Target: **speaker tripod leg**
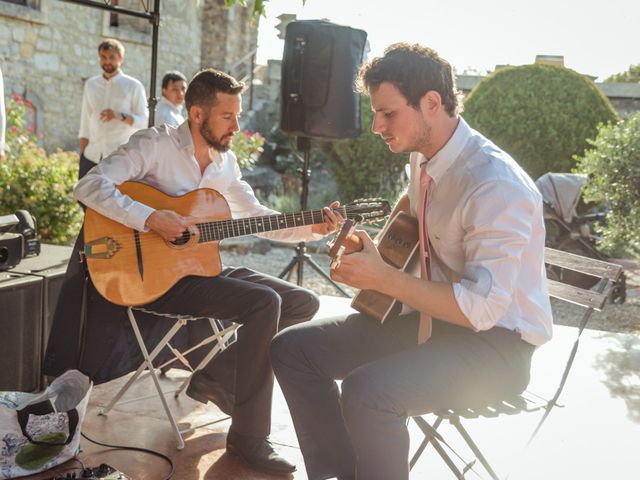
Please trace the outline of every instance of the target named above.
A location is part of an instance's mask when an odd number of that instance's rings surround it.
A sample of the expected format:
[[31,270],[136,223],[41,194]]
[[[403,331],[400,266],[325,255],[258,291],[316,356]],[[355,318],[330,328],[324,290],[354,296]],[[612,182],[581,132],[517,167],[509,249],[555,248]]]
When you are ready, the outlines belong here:
[[287,276],[287,280],[290,281],[293,269],[298,263],[299,262],[297,256],[294,256],[294,257],[278,276],[278,278],[284,278],[286,274]]
[[334,286],[342,295],[346,297],[350,297],[350,295],[325,272],[309,255],[305,254],[304,259],[310,264],[312,268],[326,280]]
[[303,271],[304,263],[308,262],[312,268],[341,293],[344,297],[350,297],[350,295],[325,272],[313,259],[310,255],[306,253],[306,248],[303,242],[296,247],[296,254],[293,258],[280,274],[278,277],[283,279],[287,274],[287,280],[290,281],[294,268],[297,268],[297,285],[303,286]]

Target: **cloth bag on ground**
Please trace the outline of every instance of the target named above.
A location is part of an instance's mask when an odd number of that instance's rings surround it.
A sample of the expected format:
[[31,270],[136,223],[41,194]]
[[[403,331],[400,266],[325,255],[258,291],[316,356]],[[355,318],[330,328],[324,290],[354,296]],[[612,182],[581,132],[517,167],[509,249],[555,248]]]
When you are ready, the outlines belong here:
[[70,370],[54,380],[44,392],[37,394],[17,392],[0,392],[0,479],[8,479],[29,475],[47,470],[76,456],[79,450],[81,424],[85,414],[92,386],[88,377],[76,370]]

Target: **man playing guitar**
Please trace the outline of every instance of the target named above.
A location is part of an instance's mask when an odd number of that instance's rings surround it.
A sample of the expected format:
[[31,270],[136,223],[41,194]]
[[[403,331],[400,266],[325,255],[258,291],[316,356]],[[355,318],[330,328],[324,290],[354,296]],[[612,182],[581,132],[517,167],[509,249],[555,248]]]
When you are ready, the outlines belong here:
[[[370,96],[374,116],[372,131],[380,135],[393,152],[410,152],[410,184],[407,192],[396,205],[396,211],[418,219],[421,278],[390,267],[365,231],[355,231],[362,244],[361,251],[346,250],[332,272],[334,279],[360,289],[378,292],[414,309],[414,313],[393,315],[382,323],[374,316],[360,313],[344,318],[320,319],[290,327],[274,337],[271,349],[272,365],[291,410],[309,480],[341,479],[384,480],[409,479],[407,417],[451,408],[480,405],[522,392],[529,381],[530,361],[534,348],[550,339],[552,322],[544,269],[544,231],[542,199],[532,180],[510,156],[467,125],[462,117],[451,65],[434,51],[419,45],[395,44],[360,69],[359,91]],[[335,380],[342,380],[340,390]]]
[[[218,203],[235,218],[278,213],[260,204],[249,185],[243,180],[234,154],[229,150],[234,134],[239,131],[238,118],[241,112],[241,94],[245,87],[227,74],[206,68],[195,75],[188,87],[185,100],[189,119],[176,128],[165,125],[139,131],[80,180],[74,190],[76,198],[91,210],[130,229],[132,239],[150,231],[157,233],[166,243],[175,242],[202,220],[196,215],[183,215],[171,209],[171,199],[165,208],[156,208],[122,191],[117,187],[132,180],[153,187],[168,196],[177,197],[201,189],[214,189],[224,198]],[[244,268],[224,268],[218,276],[188,275],[180,279],[166,292],[143,307],[156,312],[210,317],[241,323],[236,342],[192,378],[186,394],[202,402],[212,401],[233,418],[227,438],[227,451],[238,456],[255,469],[274,474],[290,474],[296,467],[279,455],[269,441],[272,391],[274,379],[268,356],[269,342],[279,329],[309,320],[317,311],[319,304],[316,294],[281,280]],[[287,241],[319,239],[335,230],[342,217],[326,206],[315,223],[260,235]],[[101,327],[88,315],[85,355],[96,357],[92,341]],[[45,369],[56,372],[56,356],[63,355],[59,341],[50,343]],[[138,250],[139,275],[150,281],[149,265],[144,270],[145,250]],[[197,344],[201,322],[190,322],[188,344]],[[103,337],[105,342],[121,334],[112,326]],[[109,363],[111,359],[108,352],[94,363]],[[96,246],[86,237],[85,253]],[[97,296],[90,289],[89,302]],[[340,206],[334,201],[332,208]]]

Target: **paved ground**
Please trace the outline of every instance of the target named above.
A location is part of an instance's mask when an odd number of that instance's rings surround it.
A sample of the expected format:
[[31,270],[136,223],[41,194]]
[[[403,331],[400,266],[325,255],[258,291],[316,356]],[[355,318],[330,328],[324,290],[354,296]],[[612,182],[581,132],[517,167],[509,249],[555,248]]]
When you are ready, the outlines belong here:
[[[283,244],[276,246],[271,242],[253,237],[246,237],[223,243],[221,254],[224,263],[231,265],[244,265],[266,273],[278,276],[289,263],[295,254],[294,247]],[[640,334],[640,264],[633,261],[625,260],[621,262],[627,276],[627,301],[623,304],[609,304],[604,312],[596,312],[590,319],[589,328],[603,331]],[[340,295],[336,288],[318,274],[306,263],[302,280],[304,286],[324,295]],[[580,319],[575,313],[572,306],[559,302],[552,302],[555,324],[575,326]],[[310,256],[325,272],[329,271],[326,242],[314,242],[309,245]],[[354,290],[346,286],[340,286],[352,295]],[[295,272],[291,279],[294,283],[297,278]]]
[[[527,450],[522,448],[541,415],[531,414],[468,422],[467,427],[488,457],[501,478],[515,480],[564,479],[599,480],[606,478],[638,478],[640,467],[637,441],[640,436],[640,336],[586,330],[570,377],[560,401],[564,406],[553,411],[538,437]],[[106,442],[142,446],[163,452],[171,456],[176,466],[175,480],[219,479],[264,480],[279,478],[255,473],[224,453],[225,433],[230,423],[225,420],[187,435],[185,449],[179,452],[159,402],[153,398],[119,405],[108,417],[97,417],[98,406],[107,401],[122,383],[124,379],[94,388],[83,430],[86,434]],[[546,397],[554,392],[575,337],[576,328],[558,326],[553,340],[535,354],[530,390]],[[94,466],[104,462],[116,466],[135,480],[160,480],[167,474],[166,464],[157,458],[133,452],[115,451],[94,445],[83,439],[79,459],[87,465]],[[287,408],[280,391],[276,389],[274,400],[273,437],[285,454],[299,465],[299,471],[289,479],[306,480],[302,459]],[[225,417],[212,406],[206,407],[183,396],[176,400],[168,398],[181,426],[192,426]],[[428,449],[410,475],[412,480],[454,478],[432,449]],[[324,296],[320,315],[333,315],[346,309],[346,299]],[[451,426],[443,425],[439,430],[467,462],[472,458],[455,435]],[[184,376],[183,372],[173,371],[162,382],[167,391],[175,388]],[[135,388],[139,394],[152,393],[152,383],[148,380]],[[410,423],[411,443],[415,447],[420,439],[418,430]],[[77,467],[77,463],[71,462],[54,470],[57,475],[68,473],[63,469]],[[477,473],[469,472],[467,479],[489,478],[476,466]],[[24,478],[42,480],[55,473],[51,472]]]

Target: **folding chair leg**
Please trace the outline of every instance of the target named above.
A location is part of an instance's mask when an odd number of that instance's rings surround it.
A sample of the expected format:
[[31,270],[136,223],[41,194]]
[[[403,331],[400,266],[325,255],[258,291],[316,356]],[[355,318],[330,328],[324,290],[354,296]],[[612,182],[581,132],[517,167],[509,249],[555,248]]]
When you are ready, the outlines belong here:
[[[127,312],[135,334],[142,352],[145,359],[145,362],[152,378],[166,414],[178,441],[177,449],[181,451],[184,447],[184,441],[174,417],[169,408],[164,393],[161,388],[158,377],[152,362],[153,358],[149,354],[130,307]],[[164,344],[159,344],[154,351],[155,355],[163,348]]]
[[[119,401],[133,383],[148,367],[146,360],[139,366],[134,375],[130,377],[123,387],[118,392],[107,406],[102,408],[99,413],[101,415],[106,415]],[[158,345],[149,355],[151,362],[157,356],[164,346],[176,333],[182,326],[180,323],[176,323],[167,333],[159,343]],[[140,336],[137,341],[144,349],[145,353],[147,351],[143,341],[142,341]],[[134,318],[132,324],[135,332],[139,332]]]
[[[234,324],[221,331],[215,328],[215,332],[220,336],[217,340],[217,344],[202,360],[195,369],[195,372],[205,367],[213,357],[226,348],[226,343],[233,335],[238,326],[237,324]],[[180,394],[187,386],[190,380],[188,376],[174,393],[174,397],[177,398]],[[201,345],[191,348],[193,349],[197,348]],[[184,353],[187,353],[192,350],[190,350]]]
[[182,326],[177,322],[153,351],[149,354],[132,311],[128,307],[127,313],[143,356],[145,360],[136,373],[120,391],[112,401],[103,414],[109,411],[115,404],[130,385],[140,374],[147,367],[152,378],[166,414],[178,441],[178,450],[184,449],[184,441],[177,424],[168,406],[164,393],[161,388],[158,377],[152,362],[155,357],[164,347],[166,343],[177,331]]
[[433,426],[429,425],[423,418],[419,417],[414,417],[413,419],[420,428],[424,434],[424,438],[420,445],[414,454],[410,462],[410,471],[418,460],[429,443],[434,436],[433,434],[437,429],[443,420],[439,416]]
[[466,442],[469,447],[491,477],[494,480],[499,480],[498,475],[494,471],[488,462],[464,427],[463,427],[459,417],[455,416],[448,419],[455,427]]
[[440,435],[436,432],[443,419],[439,415],[433,425],[433,426],[421,417],[418,416],[413,418],[416,423],[425,435],[425,438],[414,455],[410,462],[410,469],[413,467],[426,447],[431,443],[436,451],[440,456],[449,468],[459,480],[464,480],[464,474],[460,471],[446,451],[438,439]]

